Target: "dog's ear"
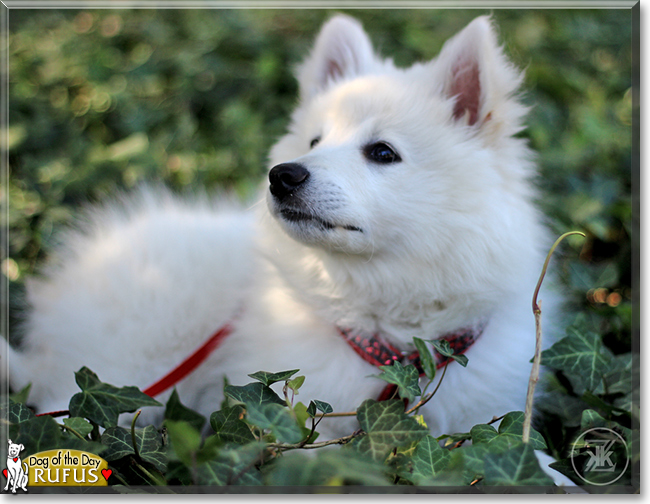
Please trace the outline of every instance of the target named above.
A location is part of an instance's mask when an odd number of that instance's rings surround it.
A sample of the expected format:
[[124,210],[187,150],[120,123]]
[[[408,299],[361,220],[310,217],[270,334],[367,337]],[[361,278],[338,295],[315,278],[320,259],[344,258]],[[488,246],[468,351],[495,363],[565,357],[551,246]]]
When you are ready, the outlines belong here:
[[6,440],[8,441],[8,445],[11,445],[12,444],[12,440],[10,439]]
[[489,17],[483,16],[474,20],[465,28],[445,44],[434,64],[437,81],[442,83],[441,91],[446,98],[454,99],[453,119],[469,126],[483,127],[490,123],[506,123],[504,114],[509,114],[510,123],[518,123],[516,116],[522,115],[525,109],[510,98],[522,82],[522,75],[507,59],[497,41],[497,37]]
[[19,444],[18,446],[19,452],[24,450],[24,446],[23,444]]
[[358,21],[345,15],[337,15],[328,21],[322,28],[316,40],[314,47],[305,62],[299,67],[297,76],[300,87],[300,94],[303,99],[308,99],[324,89],[332,82],[341,79],[363,75],[371,70],[376,61],[371,42]]

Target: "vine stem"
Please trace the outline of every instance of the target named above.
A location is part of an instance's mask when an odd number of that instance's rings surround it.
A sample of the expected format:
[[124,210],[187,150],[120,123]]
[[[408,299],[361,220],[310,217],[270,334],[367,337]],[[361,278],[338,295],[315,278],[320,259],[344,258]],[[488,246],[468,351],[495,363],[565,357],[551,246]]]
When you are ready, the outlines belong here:
[[141,460],[138,447],[137,445],[137,441],[135,433],[135,426],[137,419],[141,413],[142,411],[143,410],[138,410],[136,414],[134,416],[131,423],[131,437],[135,456],[138,461]]
[[297,443],[293,444],[277,443],[270,443],[266,446],[269,448],[274,448],[282,450],[287,450],[303,448],[304,449],[314,449],[337,444],[345,444],[364,432],[361,430],[356,430],[353,434],[339,438],[327,441],[317,443],[309,444]]
[[532,307],[535,320],[536,333],[535,346],[535,351],[532,368],[528,384],[524,416],[522,439],[524,443],[529,443],[533,408],[534,392],[536,385],[539,380],[542,342],[542,336],[541,317],[542,313],[541,306],[541,301],[538,302],[538,295],[548,267],[552,254],[563,239],[571,235],[578,235],[585,237],[584,233],[577,231],[572,231],[563,234],[557,239],[547,254],[541,273],[534,292],[532,303]]
[[342,412],[322,413],[321,413],[316,416],[320,418],[329,417],[343,417],[356,416],[356,411],[352,412]]
[[80,439],[85,441],[86,439],[78,432],[74,429],[66,425],[57,424],[62,430],[66,430],[70,432],[76,436]]

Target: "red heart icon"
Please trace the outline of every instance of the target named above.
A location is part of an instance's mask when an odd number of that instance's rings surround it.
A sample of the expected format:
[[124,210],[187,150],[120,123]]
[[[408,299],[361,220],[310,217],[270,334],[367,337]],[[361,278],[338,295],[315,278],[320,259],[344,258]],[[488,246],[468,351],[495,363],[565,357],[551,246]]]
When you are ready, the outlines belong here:
[[2,472],[6,479],[7,477],[8,479],[8,473],[7,469],[3,469]]
[[102,472],[103,477],[108,481],[109,478],[112,474],[112,470],[110,469],[102,469],[101,474]]
[[17,462],[18,461],[18,457],[16,457],[12,459],[14,460],[12,461]]

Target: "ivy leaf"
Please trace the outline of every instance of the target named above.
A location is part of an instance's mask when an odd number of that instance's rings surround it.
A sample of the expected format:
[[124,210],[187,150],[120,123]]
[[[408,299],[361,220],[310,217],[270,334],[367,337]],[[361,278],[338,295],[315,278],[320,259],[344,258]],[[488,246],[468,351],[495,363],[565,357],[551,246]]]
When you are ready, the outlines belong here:
[[[489,445],[492,452],[498,445],[504,450],[522,443],[524,412],[511,412],[504,416],[500,423],[498,431],[493,426],[486,424],[479,424],[474,426],[470,431],[472,442],[478,444],[485,443]],[[539,450],[547,448],[543,437],[535,430],[531,428],[529,442],[534,448]]]
[[548,486],[553,485],[553,481],[540,467],[534,452],[534,447],[529,443],[523,443],[515,447],[502,453],[487,453],[484,460],[485,484],[490,485],[517,486]]
[[435,377],[436,371],[436,364],[432,354],[428,346],[425,341],[419,338],[415,337],[413,339],[416,348],[419,354],[420,363],[424,372],[427,377],[431,380]]
[[464,355],[453,355],[450,357],[464,367],[467,367],[468,362],[468,358]]
[[248,376],[260,382],[264,385],[269,386],[274,383],[279,382],[286,381],[299,371],[299,369],[294,369],[296,370],[291,370],[274,373],[263,371],[259,371]]
[[490,451],[490,449],[486,443],[478,443],[457,450],[453,450],[452,457],[460,459],[464,483],[469,485],[473,480],[484,478],[485,466],[484,462],[487,455]]
[[301,375],[287,382],[287,387],[292,390],[297,395],[300,388],[303,384],[305,380],[305,376]]
[[273,403],[267,403],[263,404],[246,404],[248,421],[262,429],[270,429],[280,443],[296,443],[302,440],[302,432],[296,421],[287,408],[283,406]]
[[400,400],[393,400],[380,402],[370,399],[363,402],[357,411],[357,418],[361,427],[365,431],[366,435],[354,439],[350,445],[356,448],[358,452],[368,456],[379,462],[383,462],[391,451],[396,447],[404,446],[421,439],[428,434],[428,429],[420,424],[414,419],[404,414],[404,403]]
[[399,396],[410,401],[414,401],[415,397],[421,395],[421,390],[419,386],[419,373],[416,367],[412,364],[403,367],[399,362],[395,361],[392,365],[380,366],[381,374],[375,376],[390,383],[397,385]]
[[602,380],[593,392],[597,394],[617,394],[615,393],[630,394],[632,391],[633,375],[637,375],[633,383],[639,383],[639,370],[638,361],[636,366],[634,365],[631,352],[614,356],[608,370]]
[[598,388],[605,374],[609,369],[612,358],[603,346],[599,334],[573,326],[567,329],[567,335],[548,349],[542,352],[541,364],[562,371],[570,381],[577,394],[581,395],[587,390],[593,391]]
[[464,367],[466,367],[468,362],[468,358],[463,355],[455,355],[448,341],[444,340],[430,340],[431,344],[432,344],[436,351],[444,357],[450,358],[454,360]]
[[611,422],[609,422],[594,410],[584,410],[582,414],[580,426],[582,431],[585,431],[597,427],[604,427],[611,428]]
[[210,417],[210,424],[219,439],[223,442],[230,442],[242,445],[255,440],[248,424],[242,420],[244,413],[244,408],[239,405],[234,405],[236,406],[223,408],[222,410],[213,413]]
[[187,422],[183,421],[176,421],[166,420],[165,425],[173,452],[182,463],[189,467],[194,467],[196,460],[196,456],[201,446],[201,436],[200,432]]
[[262,485],[262,475],[255,466],[256,461],[262,458],[264,451],[264,445],[260,443],[251,443],[241,447],[231,449],[227,449],[219,451],[216,458],[198,466],[196,473],[197,484],[202,485],[216,485],[220,486],[241,485]]
[[63,422],[65,426],[70,428],[84,437],[88,436],[93,430],[93,425],[84,419],[79,417],[71,417],[69,418],[64,418]]
[[294,487],[334,485],[360,485],[383,486],[388,484],[384,474],[384,466],[368,458],[349,451],[335,450],[319,450],[312,456],[295,452],[280,457],[274,464],[272,469],[266,477],[266,484],[288,487]]
[[589,406],[581,399],[568,394],[566,390],[560,384],[556,376],[549,374],[547,377],[547,389],[544,394],[540,396],[536,404],[536,408],[557,416],[562,419],[563,426],[571,427],[578,427],[582,411]]
[[104,398],[95,396],[89,393],[77,393],[71,398],[69,406],[70,415],[84,417],[96,423],[101,426],[106,427],[116,426],[120,412],[116,405]]
[[493,426],[486,424],[478,424],[471,428],[470,432],[471,438],[473,443],[487,443],[493,439],[498,436],[498,432]]
[[25,404],[27,402],[32,385],[30,382],[24,388],[19,391],[15,393],[10,395],[10,400],[15,401],[13,402]]
[[[167,456],[166,449],[163,447],[161,435],[154,426],[150,425],[140,429],[135,429],[135,437],[139,455],[141,459],[152,464],[160,471],[165,471],[167,464]],[[135,454],[130,430],[122,427],[112,427],[105,430],[101,438],[101,443],[108,448],[102,455],[107,461],[113,461],[131,455]]]
[[229,385],[224,388],[224,393],[229,397],[240,403],[258,405],[268,403],[273,403],[281,405],[286,405],[285,401],[280,398],[272,389],[262,383],[256,382],[241,386],[235,386]]
[[451,435],[442,435],[438,437],[438,441],[445,440],[444,447],[450,447],[454,445],[459,445],[463,442],[471,439],[471,433],[456,433]]
[[[523,432],[524,413],[520,411],[516,412],[511,412],[505,415],[500,424],[498,431],[500,436],[508,437],[514,442],[519,442],[522,440]],[[529,444],[535,449],[542,450],[547,448],[546,443],[540,433],[531,428],[530,433]]]
[[166,405],[164,419],[177,421],[182,420],[187,422],[199,431],[201,431],[206,421],[205,417],[197,412],[185,406],[181,403],[176,389],[174,389]]
[[173,453],[187,468],[193,468],[197,465],[213,459],[217,455],[219,447],[223,444],[219,436],[215,435],[206,437],[202,443],[202,437],[200,432],[193,426],[189,423],[184,421],[174,421],[166,420],[165,425]]
[[[301,437],[304,441],[306,438],[306,443],[314,443],[319,436],[319,433],[314,431],[313,434],[311,428],[306,427],[307,420],[312,417],[312,426],[314,422],[314,416],[309,414],[308,409],[302,402],[298,402],[293,408],[293,414],[301,431]],[[316,411],[314,405],[314,413]],[[312,406],[311,402],[309,406]]]
[[622,435],[626,442],[627,449],[631,452],[632,448],[633,431],[630,429],[616,422],[610,421],[603,417],[597,412],[593,410],[585,410],[582,414],[580,426],[582,432],[595,428],[606,428],[617,432]]
[[434,477],[448,467],[451,457],[450,451],[442,448],[436,439],[429,435],[427,435],[417,444],[411,458],[412,462],[412,481],[417,485],[423,484],[427,480]]
[[332,413],[334,408],[328,403],[323,401],[317,400],[312,400],[307,408],[307,412],[311,418],[316,417],[317,410],[325,414]]
[[24,445],[25,449],[21,456],[24,458],[28,455],[51,449],[59,448],[61,444],[62,434],[57,422],[51,416],[47,416],[34,417],[29,420],[20,423],[20,429],[18,437],[13,441]]
[[19,424],[36,417],[32,410],[22,403],[16,402],[11,399],[7,401],[3,401],[0,405],[0,421],[5,420],[12,424]]
[[105,428],[116,426],[119,414],[125,412],[132,412],[139,408],[146,406],[162,406],[159,402],[148,396],[135,387],[129,386],[120,388],[101,382],[95,373],[84,367],[75,374],[75,378],[82,391],[71,398],[69,408],[71,416],[86,418]]
[[21,456],[24,458],[32,454],[53,449],[75,449],[98,454],[102,453],[104,447],[98,443],[83,440],[73,435],[66,433],[62,433],[60,426],[52,417],[46,416],[35,417],[16,425],[17,431],[13,439],[15,443],[19,443],[24,445],[25,449]]

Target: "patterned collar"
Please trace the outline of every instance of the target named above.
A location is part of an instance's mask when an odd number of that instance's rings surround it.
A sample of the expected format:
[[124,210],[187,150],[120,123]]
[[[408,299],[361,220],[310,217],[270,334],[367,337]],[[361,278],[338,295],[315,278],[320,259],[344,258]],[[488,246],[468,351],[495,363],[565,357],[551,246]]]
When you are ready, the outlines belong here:
[[[361,332],[356,332],[352,329],[337,327],[338,331],[351,348],[365,361],[377,367],[391,364],[396,361],[404,365],[413,364],[421,376],[425,374],[420,362],[420,356],[417,350],[410,352],[403,352],[385,340],[378,334],[372,334]],[[448,342],[454,355],[461,355],[468,351],[471,347],[482,334],[487,323],[481,323],[474,326],[466,327],[439,337],[437,340],[444,340]],[[453,358],[444,356],[432,348],[437,370],[443,367]],[[381,392],[378,401],[386,400],[392,397],[397,389],[396,385],[390,384]]]

